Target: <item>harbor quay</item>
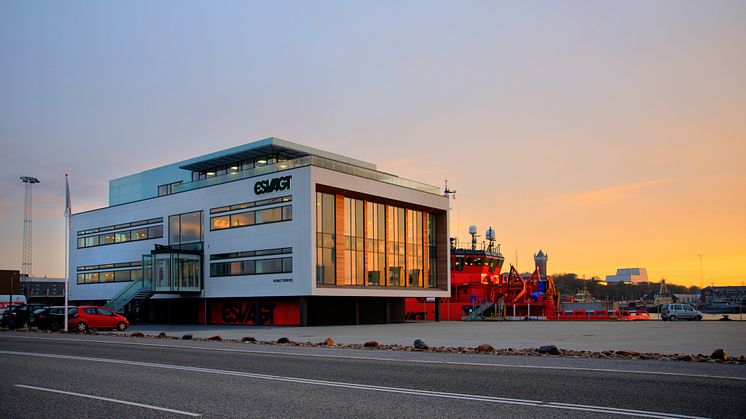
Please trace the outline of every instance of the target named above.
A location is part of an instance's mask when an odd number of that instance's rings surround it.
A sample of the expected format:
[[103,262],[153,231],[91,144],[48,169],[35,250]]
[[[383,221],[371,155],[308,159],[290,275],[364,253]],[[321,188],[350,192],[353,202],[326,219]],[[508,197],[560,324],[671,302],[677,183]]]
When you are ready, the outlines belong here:
[[189,333],[195,338],[207,338],[218,336],[224,339],[241,339],[245,337],[252,337],[260,341],[276,341],[284,336],[294,342],[320,342],[331,337],[336,344],[361,344],[372,341],[388,345],[412,345],[415,339],[420,339],[432,347],[475,347],[482,344],[489,344],[498,349],[516,349],[535,348],[545,345],[554,345],[561,349],[593,351],[622,350],[651,353],[710,354],[717,349],[724,349],[730,357],[746,355],[746,321],[667,322],[651,320],[630,322],[570,321],[438,322],[408,322],[396,324],[385,324],[342,326],[281,327],[273,326],[182,325],[150,324],[137,324],[121,334],[128,335],[139,332],[147,336],[156,336],[163,332],[170,337],[181,337]]

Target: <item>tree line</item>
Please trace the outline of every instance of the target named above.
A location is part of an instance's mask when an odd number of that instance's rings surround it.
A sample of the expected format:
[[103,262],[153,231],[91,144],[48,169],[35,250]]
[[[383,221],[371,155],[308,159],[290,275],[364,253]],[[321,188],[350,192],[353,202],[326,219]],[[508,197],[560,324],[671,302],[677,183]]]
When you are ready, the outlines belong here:
[[[553,275],[555,286],[558,292],[563,296],[570,295],[574,295],[581,292],[585,287],[591,296],[596,299],[609,301],[638,300],[643,298],[646,294],[657,293],[660,289],[661,282],[651,282],[635,284],[615,283],[610,283],[607,285],[603,285],[598,278],[588,279],[579,278],[575,273],[563,273]],[[667,282],[666,284],[670,293],[675,294],[690,294],[699,293],[700,288],[696,286],[692,286],[688,287],[680,285],[671,284]]]

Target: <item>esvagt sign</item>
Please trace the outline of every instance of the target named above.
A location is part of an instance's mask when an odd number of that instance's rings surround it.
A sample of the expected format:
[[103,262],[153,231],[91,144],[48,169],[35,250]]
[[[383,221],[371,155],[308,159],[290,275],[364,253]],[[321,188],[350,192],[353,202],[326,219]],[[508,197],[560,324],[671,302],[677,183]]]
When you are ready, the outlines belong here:
[[271,179],[257,181],[255,184],[254,189],[255,194],[259,195],[279,191],[291,190],[291,183],[292,175],[288,175]]

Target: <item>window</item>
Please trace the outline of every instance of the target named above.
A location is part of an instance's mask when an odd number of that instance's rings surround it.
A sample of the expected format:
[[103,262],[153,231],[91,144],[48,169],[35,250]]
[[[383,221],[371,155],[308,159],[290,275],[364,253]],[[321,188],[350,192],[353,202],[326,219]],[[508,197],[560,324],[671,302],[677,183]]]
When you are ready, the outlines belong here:
[[425,270],[426,270],[425,276],[428,278],[428,287],[433,288],[437,288],[437,249],[436,242],[437,244],[436,227],[436,216],[433,214],[427,213],[427,237],[425,241],[428,247],[428,254],[425,260],[426,264]]
[[211,217],[211,230],[219,230],[229,228],[236,228],[274,222],[287,221],[292,220],[292,209],[290,205],[278,207],[260,210],[250,211],[215,217]]
[[171,216],[169,218],[169,244],[174,245],[201,242],[202,240],[202,211],[197,211],[193,212]]
[[366,224],[365,229],[365,264],[367,269],[366,276],[368,286],[382,286],[386,284],[382,274],[385,270],[386,263],[385,256],[385,230],[386,226],[385,219],[385,205],[371,202],[366,202],[365,220]]
[[231,227],[230,222],[230,216],[226,215],[227,216],[216,217],[212,217],[211,220],[211,230],[218,230],[225,229]]
[[[151,239],[162,237],[162,225],[145,227],[102,234],[83,237],[78,238],[78,248],[82,248],[119,243],[123,243],[131,241]],[[83,235],[104,230],[118,230],[122,228],[163,222],[162,217],[157,219],[143,220],[111,226],[79,231],[77,235]]]
[[292,273],[292,257],[285,257],[283,258],[274,258],[251,260],[236,261],[230,262],[218,262],[210,264],[210,277],[233,276],[256,275],[284,273]]
[[115,233],[115,241],[116,243],[125,242],[130,240],[130,231],[128,230],[124,231]]
[[406,210],[407,228],[407,254],[406,258],[407,274],[407,286],[412,287],[424,287],[422,272],[423,270],[424,247],[423,238],[423,213],[420,211]]
[[[100,315],[104,316],[108,316],[112,317],[114,314],[110,311],[104,308],[97,308],[97,314]],[[86,311],[87,313],[87,308]]]
[[317,260],[316,279],[318,284],[332,285],[336,284],[335,259],[335,195],[317,192],[316,197],[317,212],[316,216],[317,238]]
[[345,258],[345,285],[364,285],[364,226],[363,201],[344,197],[344,204]]
[[386,239],[388,271],[388,286],[405,286],[405,279],[403,275],[405,260],[405,212],[404,208],[391,206],[387,206],[388,227]]

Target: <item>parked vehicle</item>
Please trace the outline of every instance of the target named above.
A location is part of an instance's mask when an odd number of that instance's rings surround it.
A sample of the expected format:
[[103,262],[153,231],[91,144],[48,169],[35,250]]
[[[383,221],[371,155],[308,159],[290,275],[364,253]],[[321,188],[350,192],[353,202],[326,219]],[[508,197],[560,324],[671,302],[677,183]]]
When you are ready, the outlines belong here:
[[129,321],[123,316],[107,308],[98,306],[79,306],[70,310],[69,327],[84,333],[90,329],[113,329],[123,331],[129,327]]
[[[39,329],[49,329],[54,331],[64,328],[64,306],[54,306],[39,309],[35,311],[29,316],[29,320],[28,322],[30,327],[35,327]],[[76,307],[68,306],[68,312],[69,312]],[[70,321],[70,317],[68,317],[68,322]]]
[[19,328],[25,328],[29,327],[29,317],[33,311],[45,307],[43,304],[22,304],[21,305],[13,306],[6,310],[0,319],[0,327]]
[[702,320],[703,316],[701,312],[687,304],[665,304],[661,306],[661,319],[665,321],[673,321],[682,319],[691,320]]

